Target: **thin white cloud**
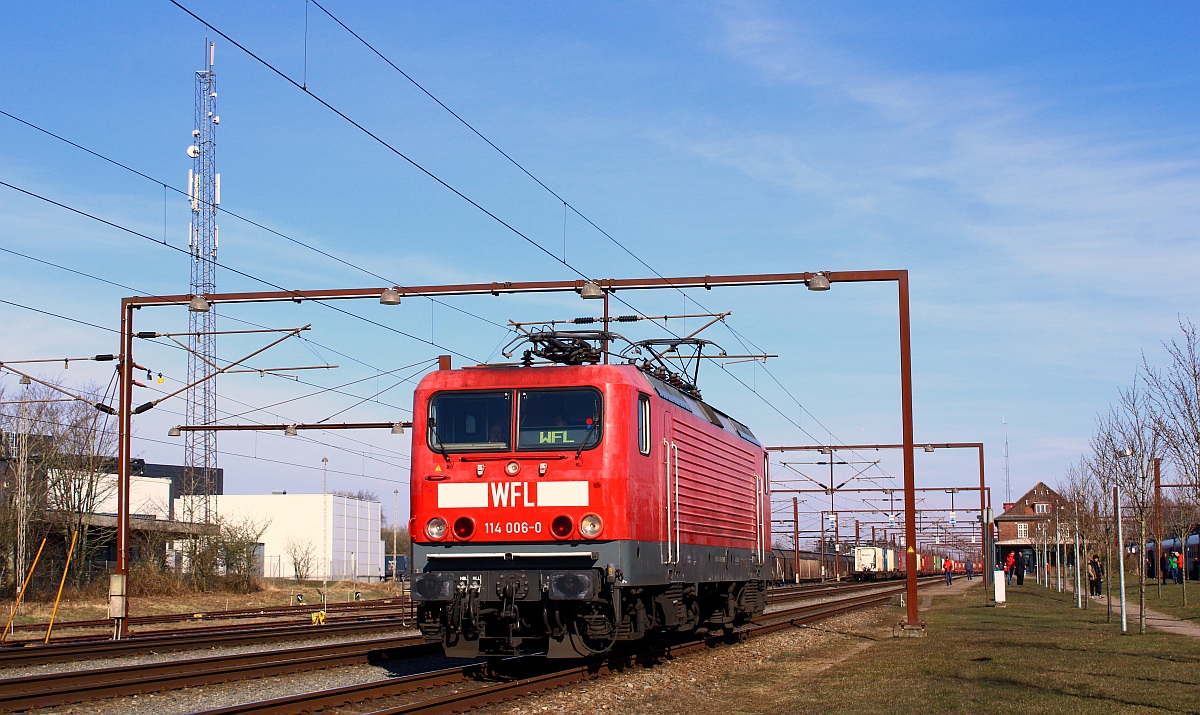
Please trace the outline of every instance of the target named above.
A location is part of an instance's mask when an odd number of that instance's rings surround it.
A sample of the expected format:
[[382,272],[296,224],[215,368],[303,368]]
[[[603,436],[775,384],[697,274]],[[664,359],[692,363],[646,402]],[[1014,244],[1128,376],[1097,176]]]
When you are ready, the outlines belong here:
[[1034,272],[1085,286],[1109,271],[1132,269],[1163,276],[1151,290],[1179,297],[1196,295],[1185,277],[1198,255],[1193,243],[1200,214],[1200,162],[1156,158],[1170,153],[1168,143],[1147,135],[1122,134],[1107,124],[1088,126],[1086,118],[1070,127],[1037,118],[1051,99],[1023,95],[1017,80],[1004,76],[906,71],[872,65],[869,59],[848,56],[799,24],[740,9],[725,13],[725,50],[786,92],[819,93],[823,102],[842,102],[845,124],[822,126],[808,121],[797,133],[724,131],[709,122],[701,127],[685,127],[661,138],[700,156],[797,193],[819,198],[843,214],[844,224],[864,224],[882,217],[949,242],[956,237],[980,243],[1003,256],[1014,270]]

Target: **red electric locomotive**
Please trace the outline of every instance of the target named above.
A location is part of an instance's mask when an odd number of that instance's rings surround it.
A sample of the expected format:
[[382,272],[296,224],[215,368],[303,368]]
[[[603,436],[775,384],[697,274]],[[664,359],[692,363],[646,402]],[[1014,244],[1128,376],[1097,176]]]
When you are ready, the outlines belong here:
[[527,364],[439,370],[426,376],[415,391],[411,482],[413,571],[412,591],[422,634],[455,656],[500,656],[543,653],[549,657],[580,657],[606,651],[619,641],[638,639],[653,631],[728,628],[763,611],[770,573],[768,455],[745,425],[706,404],[668,375],[634,365],[532,365]]

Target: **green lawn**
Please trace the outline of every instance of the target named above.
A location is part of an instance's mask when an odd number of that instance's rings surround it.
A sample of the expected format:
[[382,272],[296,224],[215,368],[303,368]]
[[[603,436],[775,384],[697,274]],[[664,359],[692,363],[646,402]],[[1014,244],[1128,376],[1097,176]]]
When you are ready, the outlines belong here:
[[[1192,581],[1187,582],[1187,606],[1183,606],[1183,585],[1173,584],[1169,581],[1161,585],[1161,596],[1158,579],[1148,579],[1146,585],[1146,604],[1149,609],[1168,614],[1200,624],[1200,582]],[[1138,597],[1138,586],[1136,574],[1127,574],[1126,592],[1129,603],[1136,604]]]
[[[1200,712],[1200,640],[1154,632],[1144,636],[1120,635],[1118,622],[1105,623],[1105,608],[1076,609],[1074,595],[1038,587],[1028,580],[1025,586],[1009,588],[1007,608],[985,608],[976,588],[964,596],[940,597],[921,616],[928,624],[928,637],[921,639],[882,639],[859,654],[792,690],[787,705],[788,712],[855,713],[919,713],[964,711],[982,713],[1063,713]],[[781,667],[789,655],[779,654]],[[761,675],[772,677],[768,668]]]

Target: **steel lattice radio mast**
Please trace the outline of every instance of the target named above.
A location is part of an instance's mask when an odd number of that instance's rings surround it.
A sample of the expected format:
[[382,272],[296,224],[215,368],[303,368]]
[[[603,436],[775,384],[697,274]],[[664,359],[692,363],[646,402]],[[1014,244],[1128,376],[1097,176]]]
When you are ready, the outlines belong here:
[[[191,292],[193,296],[206,296],[216,292],[216,265],[218,242],[217,212],[220,199],[220,176],[216,172],[215,132],[220,119],[216,111],[217,96],[214,70],[215,45],[206,40],[205,69],[196,72],[195,122],[192,143],[187,152],[193,159],[193,167],[189,172],[189,197],[191,205],[191,219],[189,230]],[[203,425],[216,423],[216,379],[202,380],[216,365],[216,314],[205,301],[193,301],[189,314],[188,384],[194,385],[186,393],[188,424]],[[215,431],[188,431],[185,438],[185,489],[188,494],[203,497],[199,505],[192,500],[196,512],[190,517],[208,523],[212,521],[211,500],[217,463],[217,439]]]

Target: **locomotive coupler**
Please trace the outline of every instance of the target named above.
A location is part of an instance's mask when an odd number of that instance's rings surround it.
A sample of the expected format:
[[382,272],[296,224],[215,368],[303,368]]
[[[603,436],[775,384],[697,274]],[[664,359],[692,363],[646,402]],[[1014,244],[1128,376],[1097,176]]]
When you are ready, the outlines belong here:
[[506,582],[499,585],[499,596],[501,605],[499,615],[502,620],[510,623],[518,620],[518,614],[516,606],[516,584],[512,582]]
[[480,576],[464,576],[459,577],[455,590],[455,594],[451,605],[449,623],[452,632],[457,631],[472,639],[474,633],[478,633],[479,613],[479,596],[482,580]]

